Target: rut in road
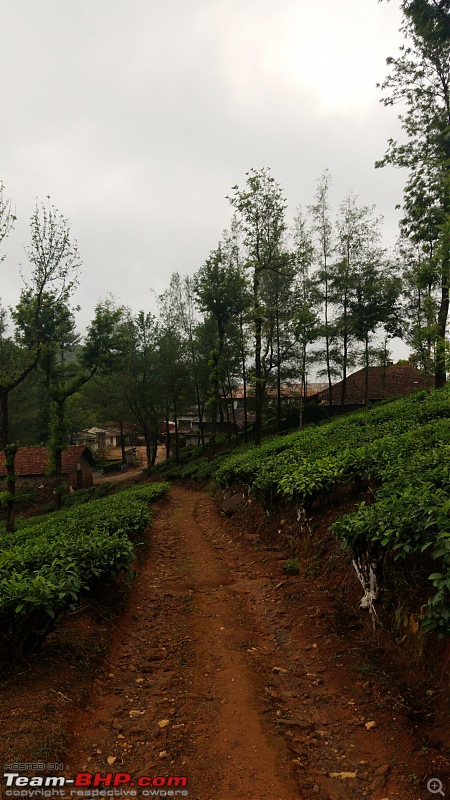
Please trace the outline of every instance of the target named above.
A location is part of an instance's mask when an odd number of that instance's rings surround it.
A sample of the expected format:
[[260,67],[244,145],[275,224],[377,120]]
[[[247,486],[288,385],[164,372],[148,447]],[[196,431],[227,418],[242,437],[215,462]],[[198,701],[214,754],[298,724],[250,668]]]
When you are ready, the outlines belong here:
[[175,488],[152,526],[149,553],[105,666],[105,673],[97,679],[91,706],[74,720],[75,746],[67,761],[67,774],[80,769],[92,772],[125,771],[134,776],[187,776],[189,795],[198,800],[234,800],[238,795],[251,800],[291,800],[299,795],[289,771],[290,759],[282,741],[265,728],[258,706],[258,692],[263,690],[260,678],[249,668],[246,641],[256,638],[252,622],[240,599],[239,586],[233,583],[233,574],[222,559],[223,545],[214,539],[223,537],[223,521],[215,511],[210,496]]
[[283,743],[264,728],[257,694],[264,690],[260,680],[248,664],[248,642],[259,639],[249,610],[241,600],[239,584],[235,581],[238,564],[232,572],[220,556],[222,545],[218,539],[214,550],[215,537],[223,523],[215,514],[205,514],[205,504],[200,496],[192,495],[179,508],[173,519],[174,528],[178,531],[186,572],[185,585],[192,597],[192,637],[196,670],[193,676],[192,688],[195,695],[201,696],[206,692],[212,705],[207,714],[208,725],[197,741],[194,753],[195,773],[202,776],[203,793],[208,785],[215,794],[202,794],[201,798],[214,797],[232,800],[239,796],[247,798],[290,800],[298,795],[295,784],[289,777],[289,764]]
[[197,800],[292,800],[296,798],[326,800],[412,800],[418,796],[409,775],[425,773],[430,764],[430,752],[423,763],[408,719],[384,703],[385,687],[355,688],[356,666],[351,644],[332,629],[333,608],[325,587],[304,575],[287,579],[282,570],[283,556],[233,526],[216,509],[209,493],[174,486],[160,506],[151,531],[149,547],[139,566],[139,572],[126,613],[122,617],[88,708],[73,717],[74,745],[66,763],[67,772],[127,772],[131,775],[187,777],[189,796]]

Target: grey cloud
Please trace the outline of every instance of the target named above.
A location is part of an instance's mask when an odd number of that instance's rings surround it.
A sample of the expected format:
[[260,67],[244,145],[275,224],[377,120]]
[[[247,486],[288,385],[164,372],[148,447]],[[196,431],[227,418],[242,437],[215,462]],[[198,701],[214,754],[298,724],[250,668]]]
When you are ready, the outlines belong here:
[[[389,171],[375,172],[373,162],[382,155],[387,137],[398,133],[396,117],[381,107],[374,82],[385,75],[384,59],[400,44],[398,7],[358,0],[321,0],[320,11],[308,0],[99,0],[40,0],[39,4],[20,0],[3,9],[0,41],[3,123],[0,130],[0,176],[17,205],[18,223],[7,244],[8,258],[2,265],[0,295],[8,303],[15,302],[20,284],[16,269],[29,235],[27,225],[36,198],[50,194],[54,203],[70,219],[84,262],[78,300],[84,309],[79,322],[85,325],[97,300],[109,291],[136,310],[152,300],[151,289],[163,291],[172,270],[194,272],[217,242],[232,216],[225,196],[236,182],[242,184],[249,167],[269,166],[284,189],[292,216],[297,205],[311,202],[319,175],[327,165],[334,177],[336,203],[352,189],[365,203],[375,203],[388,220],[386,231],[389,242],[395,240],[395,204],[401,200],[402,176]],[[342,105],[335,95],[332,108],[325,103],[328,82],[339,68],[347,76]],[[335,53],[328,69],[323,64],[328,52]],[[360,77],[367,70],[367,89]]]

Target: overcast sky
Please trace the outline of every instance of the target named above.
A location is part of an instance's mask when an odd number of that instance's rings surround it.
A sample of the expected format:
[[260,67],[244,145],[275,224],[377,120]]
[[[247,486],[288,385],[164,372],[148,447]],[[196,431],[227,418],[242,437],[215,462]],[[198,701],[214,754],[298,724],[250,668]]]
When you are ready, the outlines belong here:
[[81,324],[88,322],[96,302],[110,292],[133,310],[154,308],[153,291],[162,292],[174,270],[191,274],[200,267],[231,221],[231,209],[226,198],[234,184],[244,185],[247,169],[267,166],[283,188],[292,218],[297,207],[311,203],[318,178],[326,167],[332,172],[336,206],[350,190],[385,216],[385,244],[394,243],[405,175],[392,169],[374,170],[374,162],[384,154],[387,138],[400,135],[396,112],[381,105],[376,83],[386,76],[385,57],[396,54],[401,43],[399,0],[380,3],[375,0],[38,0],[1,0],[0,65],[2,123],[0,127],[0,178],[15,204],[18,219],[15,229],[3,246],[8,256],[0,267],[0,295],[5,305],[16,303],[20,286],[19,261],[27,271],[23,246],[29,242],[29,220],[37,200],[47,196],[69,220],[84,264],[76,300],[82,305]]

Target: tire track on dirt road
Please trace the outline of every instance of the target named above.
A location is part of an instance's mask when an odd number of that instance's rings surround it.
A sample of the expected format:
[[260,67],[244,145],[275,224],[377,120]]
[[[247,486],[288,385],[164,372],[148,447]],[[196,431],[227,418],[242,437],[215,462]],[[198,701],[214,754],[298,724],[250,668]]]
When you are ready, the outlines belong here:
[[258,692],[263,690],[261,680],[250,670],[245,658],[246,642],[255,635],[251,621],[233,587],[235,577],[221,557],[222,551],[207,539],[223,536],[224,524],[208,495],[173,487],[168,500],[164,501],[151,529],[149,550],[134,587],[128,608],[121,620],[102,672],[96,680],[90,703],[83,713],[76,712],[73,719],[74,745],[67,759],[66,770],[68,776],[79,770],[91,772],[127,772],[134,776],[187,776],[189,796],[198,800],[234,800],[238,796],[250,800],[290,800],[299,797],[294,779],[289,773],[289,755],[282,740],[265,728],[258,706]]
[[[291,800],[299,794],[289,771],[290,761],[283,742],[268,731],[263,724],[258,695],[264,690],[261,680],[251,669],[245,656],[249,641],[256,637],[254,622],[235,588],[236,573],[230,570],[214,547],[214,538],[223,532],[224,521],[210,510],[211,499],[192,493],[187,499],[183,491],[184,501],[179,507],[174,518],[187,562],[185,568],[185,586],[192,594],[192,644],[196,669],[192,677],[193,693],[210,701],[200,712],[200,723],[196,725],[193,759],[195,783],[200,791],[199,798],[227,800],[243,797],[253,800]],[[180,490],[174,489],[174,497],[180,497]]]

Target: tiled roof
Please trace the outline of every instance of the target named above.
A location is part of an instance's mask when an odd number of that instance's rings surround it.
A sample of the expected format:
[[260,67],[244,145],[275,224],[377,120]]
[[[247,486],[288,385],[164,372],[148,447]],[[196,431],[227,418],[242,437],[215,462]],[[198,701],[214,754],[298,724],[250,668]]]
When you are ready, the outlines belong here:
[[[49,464],[48,449],[43,446],[35,446],[31,447],[20,447],[16,455],[15,462],[15,474],[18,476],[35,476],[44,475],[49,473]],[[91,463],[93,462],[91,451],[83,445],[73,445],[65,449],[62,454],[62,473],[66,474],[75,470],[83,454]],[[6,476],[6,469],[4,465],[5,457],[4,451],[0,451],[0,476]]]
[[[303,393],[303,386],[300,382],[296,384],[282,384],[281,389],[281,397],[289,399],[292,398],[299,398]],[[323,382],[313,382],[307,384],[306,392],[306,396],[309,397],[326,388],[327,384]],[[238,387],[233,393],[233,399],[243,399],[244,395],[243,387]],[[265,395],[269,397],[277,397],[277,389],[270,387],[266,389]],[[253,397],[254,393],[254,388],[248,385],[246,392],[248,397]]]
[[[409,364],[393,364],[386,367],[378,366],[369,367],[368,376],[368,397],[370,401],[406,396],[415,391],[434,386],[434,378],[417,369]],[[364,368],[347,376],[345,402],[349,405],[358,405],[364,403],[366,374]],[[339,405],[341,401],[342,381],[334,384],[332,393],[333,405]],[[328,404],[329,393],[327,389],[316,394],[317,398]]]
[[[125,422],[124,421],[123,426],[124,433],[134,433],[140,430],[139,426],[135,423]],[[120,432],[120,425],[116,423],[109,422],[102,425],[102,430],[105,430],[108,434],[112,430]]]

